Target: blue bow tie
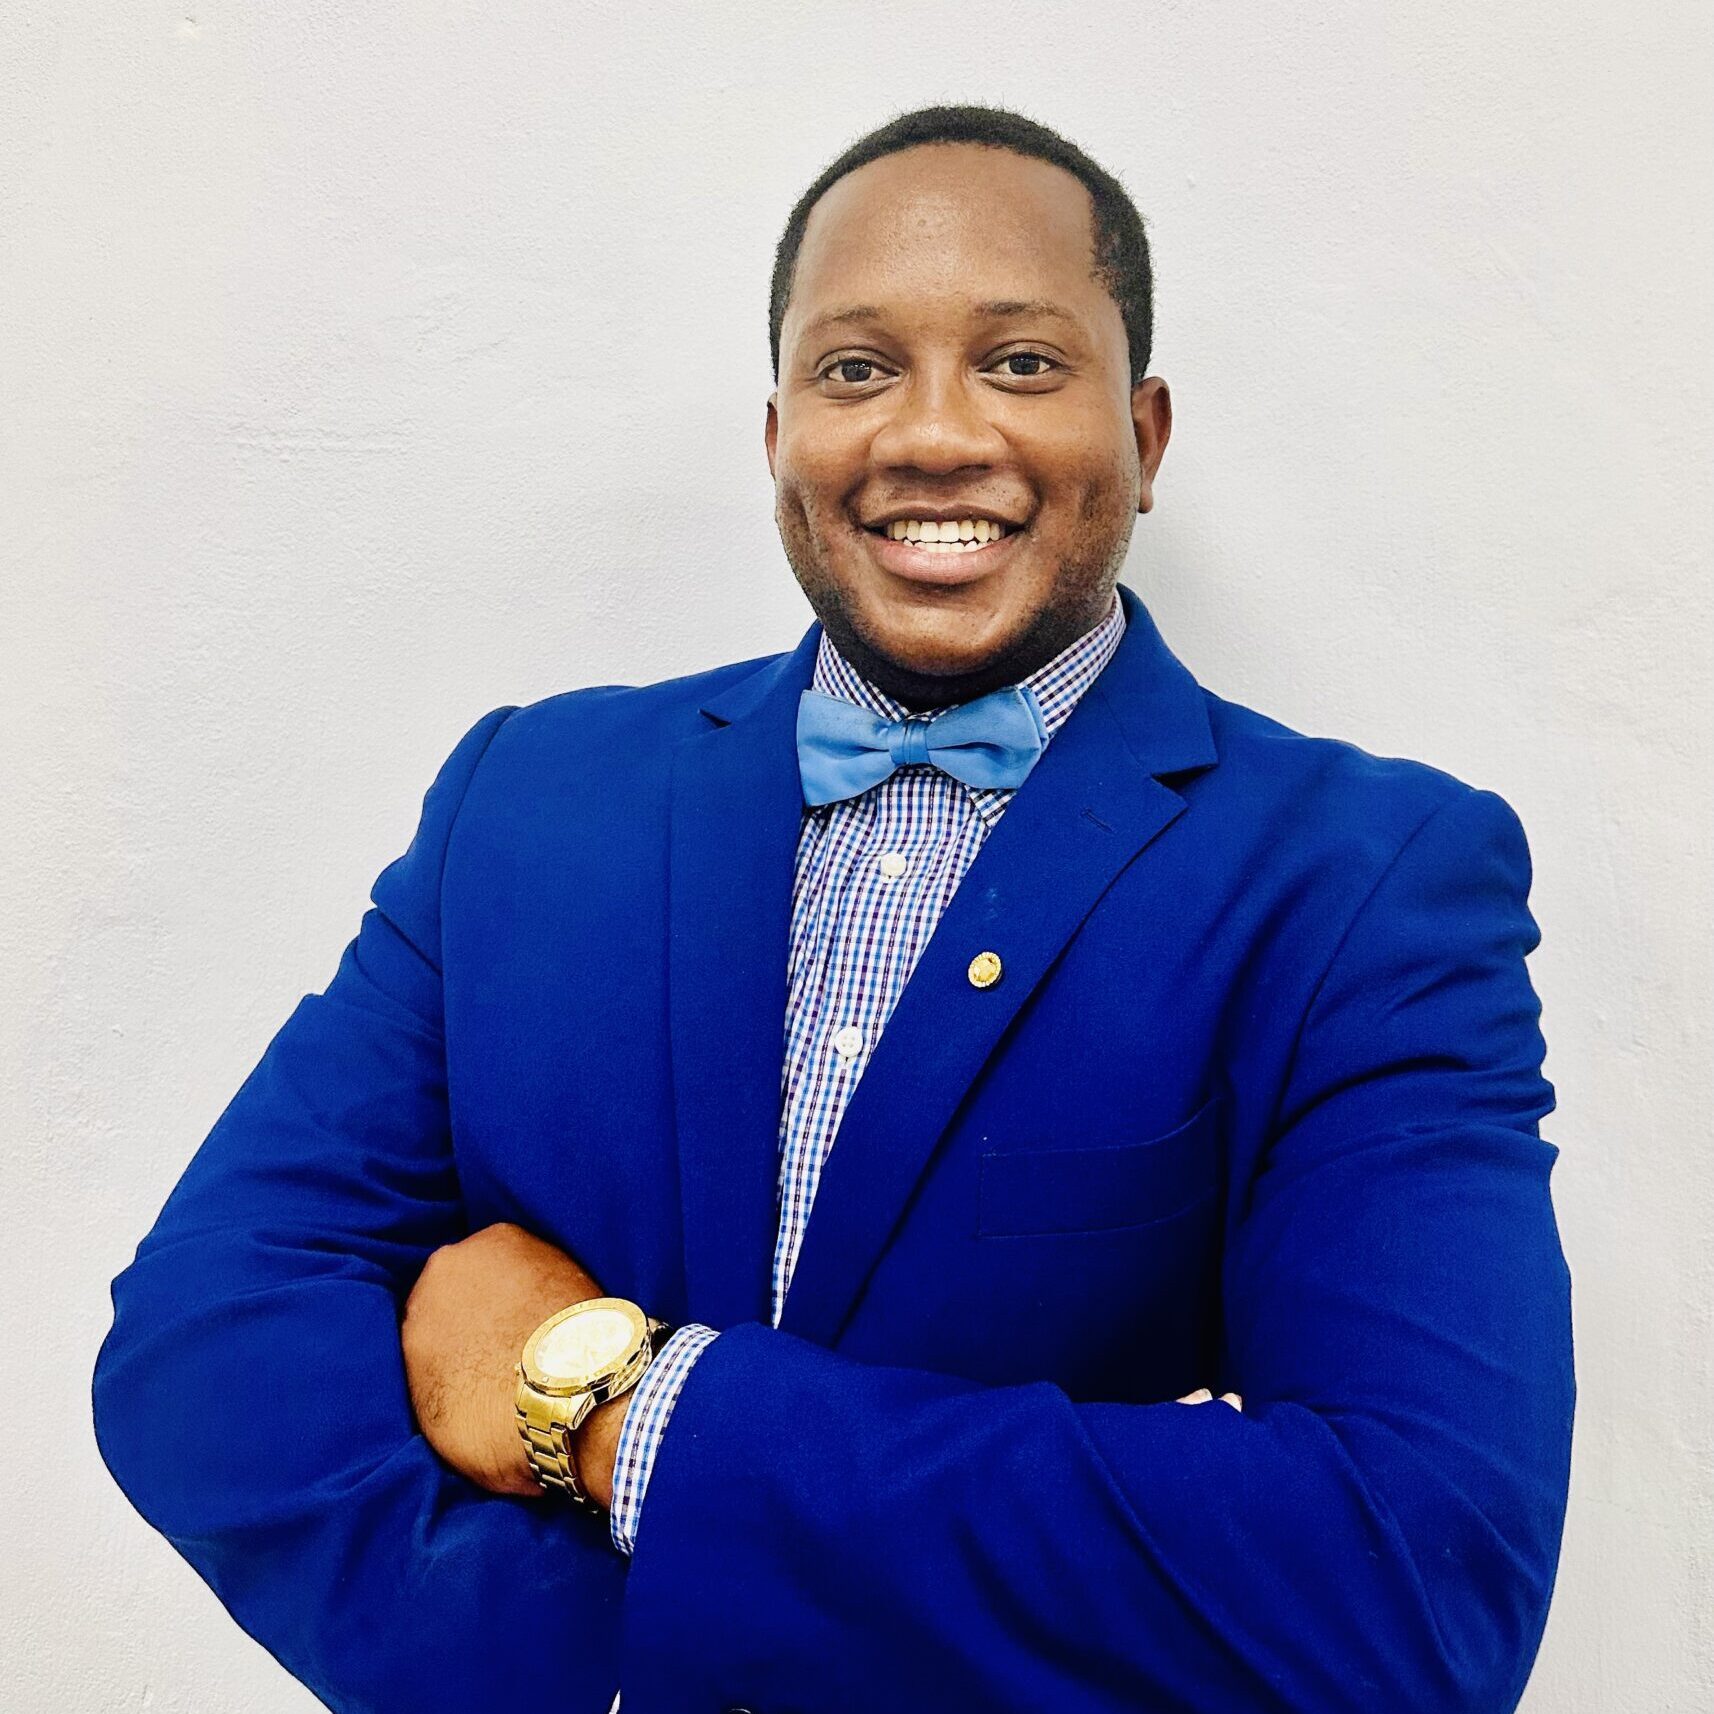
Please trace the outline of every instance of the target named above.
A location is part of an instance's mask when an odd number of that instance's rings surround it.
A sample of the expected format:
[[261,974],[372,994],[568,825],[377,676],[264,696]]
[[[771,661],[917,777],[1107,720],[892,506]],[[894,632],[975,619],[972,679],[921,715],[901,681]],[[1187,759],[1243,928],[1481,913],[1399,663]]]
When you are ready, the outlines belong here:
[[1045,746],[1047,734],[1037,699],[1029,688],[1015,685],[930,717],[914,716],[890,721],[848,701],[806,689],[800,699],[796,736],[804,803],[815,806],[854,797],[887,779],[900,765],[929,764],[973,788],[1014,789],[1026,778]]

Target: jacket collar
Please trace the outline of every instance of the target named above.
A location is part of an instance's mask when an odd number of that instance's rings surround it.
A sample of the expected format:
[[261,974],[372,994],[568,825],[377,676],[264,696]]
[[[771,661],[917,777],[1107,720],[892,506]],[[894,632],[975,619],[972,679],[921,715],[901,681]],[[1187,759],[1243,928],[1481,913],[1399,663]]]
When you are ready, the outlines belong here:
[[[1147,608],[1133,591],[1122,585],[1117,589],[1127,623],[1115,653],[1091,689],[1102,692],[1137,764],[1154,777],[1213,764],[1217,756],[1203,693],[1193,676],[1168,647]],[[701,703],[701,712],[721,727],[742,723],[760,711],[771,711],[776,719],[788,705],[795,742],[796,698],[812,684],[823,627],[814,622],[793,650],[769,660],[754,672]]]

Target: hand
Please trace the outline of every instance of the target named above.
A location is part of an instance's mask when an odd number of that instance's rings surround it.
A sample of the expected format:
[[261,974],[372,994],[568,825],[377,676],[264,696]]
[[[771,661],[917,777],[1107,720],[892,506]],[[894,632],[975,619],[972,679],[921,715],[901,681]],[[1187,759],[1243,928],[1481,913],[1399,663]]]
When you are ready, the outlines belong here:
[[[1202,1387],[1174,1401],[1193,1405],[1212,1401],[1213,1397],[1210,1388]],[[1241,1413],[1242,1409],[1242,1400],[1240,1395],[1231,1392],[1220,1395],[1220,1402],[1226,1402]]]
[[[524,1496],[541,1495],[518,1434],[515,1413],[516,1365],[529,1334],[554,1312],[602,1293],[598,1284],[571,1256],[513,1224],[496,1224],[432,1253],[407,1301],[400,1337],[408,1387],[421,1432],[445,1463],[491,1492]],[[573,1447],[582,1481],[604,1504],[609,1502],[586,1467],[583,1446],[597,1417],[626,1402],[623,1396],[592,1412]],[[596,1445],[607,1445],[607,1466],[600,1479],[611,1491],[611,1444],[617,1440],[617,1425],[608,1420]]]

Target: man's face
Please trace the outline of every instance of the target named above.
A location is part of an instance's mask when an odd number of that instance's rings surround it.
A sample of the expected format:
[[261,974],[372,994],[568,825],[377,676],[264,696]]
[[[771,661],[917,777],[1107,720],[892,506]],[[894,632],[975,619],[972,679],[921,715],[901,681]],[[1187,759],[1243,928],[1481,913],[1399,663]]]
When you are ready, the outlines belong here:
[[[912,707],[962,700],[1024,677],[1098,622],[1108,607],[1137,513],[1152,507],[1152,480],[1170,432],[1170,396],[1158,377],[1132,387],[1125,330],[1115,299],[1093,275],[1093,209],[1086,189],[1064,169],[1003,150],[965,144],[920,145],[863,166],[833,185],[811,212],[782,329],[778,388],[767,406],[766,441],[781,537],[794,572],[831,638],[861,671]],[[974,548],[924,548],[894,535],[898,521],[983,520],[1005,526],[1005,534]]]

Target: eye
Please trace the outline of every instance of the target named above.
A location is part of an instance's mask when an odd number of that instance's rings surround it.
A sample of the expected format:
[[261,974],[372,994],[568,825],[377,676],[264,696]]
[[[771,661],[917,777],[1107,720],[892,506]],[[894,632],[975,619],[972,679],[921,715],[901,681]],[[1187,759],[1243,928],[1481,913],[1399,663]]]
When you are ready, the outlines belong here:
[[855,356],[835,359],[820,371],[817,378],[821,380],[832,380],[840,384],[851,386],[862,386],[875,378],[875,372],[880,366],[875,359]]
[[1054,360],[1037,351],[1025,350],[1008,353],[997,361],[1002,365],[1021,363],[1033,364],[1041,367],[1019,370],[1010,370],[1008,379],[1028,379],[1041,378],[1059,366]]

